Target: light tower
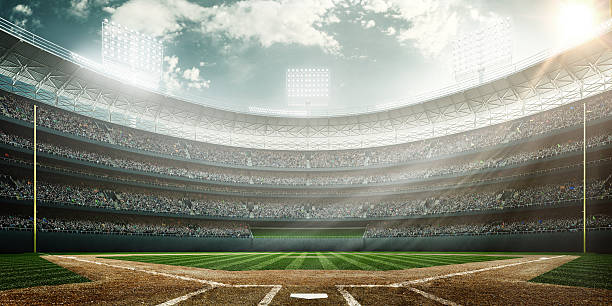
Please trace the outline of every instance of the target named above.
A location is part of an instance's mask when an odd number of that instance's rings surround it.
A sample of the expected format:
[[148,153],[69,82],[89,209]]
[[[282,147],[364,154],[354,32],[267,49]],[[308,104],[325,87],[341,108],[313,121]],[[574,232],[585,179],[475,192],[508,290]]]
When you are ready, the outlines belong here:
[[478,76],[479,83],[482,83],[484,74],[489,69],[509,64],[512,62],[512,25],[509,18],[504,18],[483,28],[477,30],[466,34],[459,37],[452,42],[452,51],[454,76],[456,81],[461,81]]
[[117,77],[135,84],[149,88],[157,88],[161,77],[163,57],[163,45],[161,41],[144,34],[128,28],[117,23],[109,21],[105,19],[102,23],[102,62],[105,72]]
[[289,106],[312,107],[323,107],[327,106],[330,94],[330,73],[328,68],[288,68],[286,74],[286,91]]

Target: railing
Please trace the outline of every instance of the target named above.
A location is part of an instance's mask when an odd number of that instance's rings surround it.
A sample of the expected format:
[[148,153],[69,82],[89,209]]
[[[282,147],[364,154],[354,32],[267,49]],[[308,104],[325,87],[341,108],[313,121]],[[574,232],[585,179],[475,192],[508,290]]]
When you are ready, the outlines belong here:
[[[320,110],[305,110],[306,116],[302,111],[273,109],[265,115],[277,117],[279,112],[285,111],[282,116],[319,117],[354,115],[384,111],[421,103],[463,91],[481,84],[478,76],[471,78],[440,89],[406,98],[380,103],[376,105],[359,108],[343,108]],[[5,19],[0,17],[0,30],[34,46],[57,56],[63,59],[92,70],[113,79],[118,79],[114,76],[103,70],[100,64],[79,55],[67,49],[45,39],[18,26]],[[612,18],[604,22],[594,31],[589,35],[585,35],[582,40],[559,49],[545,50],[512,64],[490,70],[483,76],[482,83],[498,80],[514,73],[535,65],[575,47],[584,42],[612,31]],[[182,93],[180,97],[166,91],[154,90],[133,84],[131,85],[165,96],[216,109],[237,112],[262,115],[262,112],[253,112],[249,110],[249,106],[244,106],[246,101],[229,102],[193,94]],[[255,101],[261,105],[265,101]],[[232,105],[229,107],[223,105]],[[262,108],[257,106],[258,110]]]
[[[569,228],[567,229],[537,230],[523,231],[507,231],[491,232],[473,233],[469,232],[459,233],[449,233],[393,236],[367,236],[365,233],[363,237],[343,237],[341,238],[364,239],[395,238],[414,238],[437,237],[481,236],[520,234],[553,233],[562,232],[582,232],[582,228]],[[216,235],[191,235],[175,234],[153,233],[126,232],[106,231],[71,230],[50,229],[39,229],[39,232],[55,232],[62,233],[85,234],[115,235],[128,236],[151,236],[174,237],[216,238],[227,238],[250,239],[255,239],[252,235],[248,236]],[[0,226],[0,230],[13,231],[23,231],[30,232],[34,229],[23,227],[6,227]],[[606,227],[587,227],[586,230],[590,232],[595,231],[603,231],[612,230],[612,226]],[[278,237],[271,238],[282,238],[293,239],[301,237]],[[327,238],[322,236],[316,238]],[[336,238],[332,236],[331,238]]]
[[[427,234],[415,235],[401,235],[379,236],[378,235],[372,236],[365,236],[365,238],[413,238],[436,237],[447,237],[470,236],[483,236],[496,235],[519,234],[526,234],[545,233],[568,232],[582,232],[582,228],[568,228],[566,229],[537,230],[517,231],[503,231],[485,232],[481,232],[473,233],[475,232],[452,233]],[[607,227],[587,227],[586,230],[589,231],[612,230],[612,225]]]

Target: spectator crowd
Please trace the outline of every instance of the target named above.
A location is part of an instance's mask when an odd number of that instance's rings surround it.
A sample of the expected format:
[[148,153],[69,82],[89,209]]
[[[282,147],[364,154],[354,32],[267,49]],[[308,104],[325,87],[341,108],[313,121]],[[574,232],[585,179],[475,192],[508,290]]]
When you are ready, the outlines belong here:
[[[259,198],[229,197],[185,198],[185,194],[178,195],[173,193],[153,192],[148,193],[119,191],[81,186],[38,182],[38,199],[44,201],[61,205],[96,207],[112,210],[124,210],[174,214],[258,219],[263,218],[335,219],[340,218],[378,218],[452,213],[468,211],[493,210],[516,207],[546,205],[553,205],[582,199],[581,181],[576,180],[563,183],[551,184],[530,185],[519,187],[509,187],[499,186],[493,191],[478,189],[457,189],[441,192],[437,195],[422,195],[416,198],[410,194],[372,200],[365,198],[344,199],[335,201],[328,199],[281,198],[264,200]],[[33,189],[29,181],[15,179],[3,175],[0,179],[0,197],[15,199],[32,199]],[[590,199],[612,199],[611,177],[604,179],[595,179],[588,181],[586,197]]]
[[[582,124],[582,101],[573,103],[527,117],[462,133],[398,145],[375,148],[334,151],[283,151],[240,148],[209,144],[201,142],[161,135],[117,125],[83,116],[47,105],[39,105],[39,125],[63,132],[124,147],[189,159],[206,161],[211,163],[250,166],[289,168],[332,168],[404,163],[409,161],[430,159],[507,143],[528,138],[575,125]],[[33,121],[33,105],[29,100],[4,92],[0,97],[0,114],[20,120]],[[604,93],[587,99],[587,120],[591,121],[612,115],[611,93]]]
[[[251,238],[252,234],[248,226],[241,223],[229,221],[202,221],[193,223],[183,222],[176,224],[155,223],[138,221],[138,217],[124,217],[125,220],[87,220],[83,218],[69,217],[52,217],[48,218],[37,218],[37,229],[43,232],[60,232],[133,235],[147,235],[193,237],[210,237]],[[408,222],[384,221],[369,223],[366,228],[363,238],[420,237],[471,235],[481,235],[542,232],[582,231],[582,219],[578,218],[559,217],[543,218],[526,217],[523,221],[501,221],[455,224],[417,224]],[[33,226],[33,218],[29,216],[6,214],[0,216],[0,230],[31,230]],[[586,225],[588,229],[607,230],[612,230],[612,217],[605,215],[593,215],[587,217]]]
[[[150,161],[111,157],[100,153],[74,149],[70,147],[42,142],[36,147],[39,151],[59,156],[117,168],[133,170],[155,174],[160,174],[207,181],[233,183],[270,185],[311,186],[345,185],[379,183],[389,183],[452,175],[460,175],[475,171],[505,167],[554,156],[570,152],[582,150],[583,143],[582,139],[573,139],[566,142],[543,147],[536,150],[524,151],[494,156],[480,160],[453,160],[435,165],[424,165],[407,168],[398,167],[387,171],[377,171],[371,174],[360,172],[290,173],[259,172],[221,169],[216,167],[207,167],[200,169],[196,166],[188,168],[184,166],[173,166],[155,163]],[[32,142],[28,139],[6,133],[0,129],[0,142],[13,146],[32,149]],[[603,146],[612,143],[612,134],[603,133],[587,138],[587,147]]]
[[[37,229],[44,232],[50,231],[57,232],[99,233],[108,234],[127,234],[150,235],[175,236],[204,237],[221,237],[248,238],[252,237],[251,231],[246,225],[236,222],[224,222],[220,221],[174,224],[167,224],[161,223],[155,224],[139,222],[137,220],[113,221],[105,221],[68,218],[37,218]],[[14,215],[0,215],[0,229],[33,229],[33,217]]]
[[[535,218],[531,217],[526,220],[509,222],[500,221],[488,223],[458,224],[422,224],[390,222],[380,222],[368,224],[364,237],[373,238],[404,237],[449,236],[464,235],[483,235],[492,234],[515,233],[543,232],[552,231],[582,231],[583,220],[579,218]],[[605,215],[592,215],[587,218],[586,226],[590,229],[612,229],[612,217]]]

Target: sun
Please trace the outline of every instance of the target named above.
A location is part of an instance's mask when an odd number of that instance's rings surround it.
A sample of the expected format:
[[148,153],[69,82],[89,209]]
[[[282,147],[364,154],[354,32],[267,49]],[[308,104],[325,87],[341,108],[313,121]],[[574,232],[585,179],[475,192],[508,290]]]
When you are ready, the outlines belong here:
[[575,1],[566,1],[561,5],[558,17],[558,25],[560,42],[565,45],[572,45],[581,41],[591,33],[593,32],[596,26],[595,18],[596,18],[594,9],[590,1]]

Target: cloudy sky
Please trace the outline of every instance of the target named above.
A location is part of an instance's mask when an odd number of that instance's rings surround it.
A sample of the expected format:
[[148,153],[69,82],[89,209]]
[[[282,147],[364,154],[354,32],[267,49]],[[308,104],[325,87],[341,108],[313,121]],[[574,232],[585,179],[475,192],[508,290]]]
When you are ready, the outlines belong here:
[[[185,93],[206,97],[223,106],[254,105],[275,108],[286,108],[285,75],[287,68],[300,67],[328,68],[331,72],[331,92],[330,107],[358,109],[415,95],[452,85],[454,81],[451,46],[453,39],[504,18],[509,18],[513,26],[513,57],[515,61],[560,44],[564,37],[558,17],[564,0],[475,0],[248,0],[240,1],[136,0],[56,0],[25,1],[1,0],[0,16],[83,56],[98,61],[101,57],[101,22],[105,18],[163,40],[165,57],[162,88],[177,95]],[[607,0],[592,0],[603,16],[608,12]]]

